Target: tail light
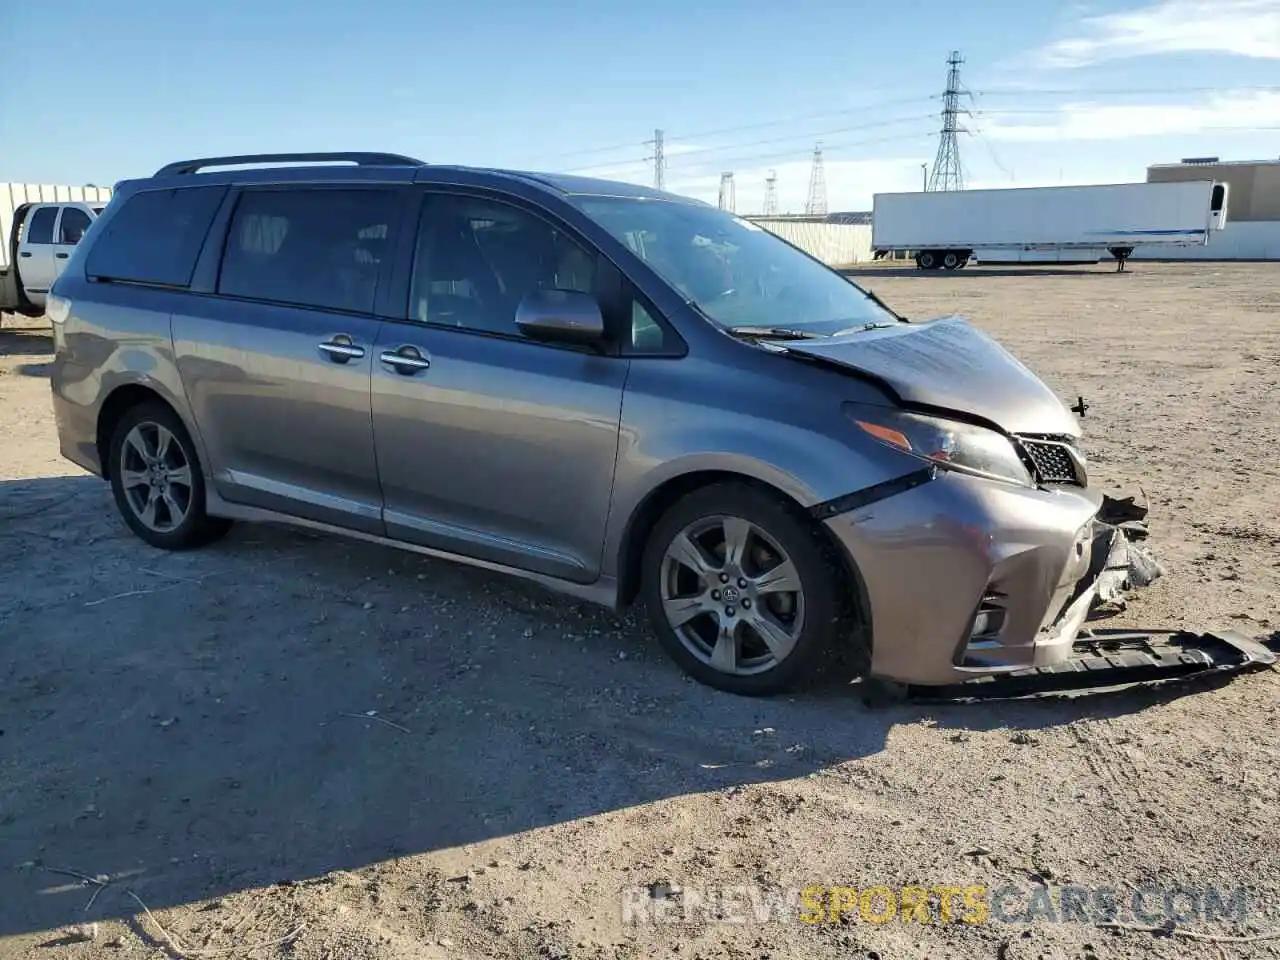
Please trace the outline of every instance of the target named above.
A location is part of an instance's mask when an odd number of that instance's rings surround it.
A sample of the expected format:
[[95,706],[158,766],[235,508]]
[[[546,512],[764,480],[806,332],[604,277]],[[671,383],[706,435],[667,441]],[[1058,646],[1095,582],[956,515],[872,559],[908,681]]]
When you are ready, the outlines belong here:
[[45,313],[54,325],[64,324],[70,314],[71,308],[71,300],[54,294],[50,294],[46,296]]

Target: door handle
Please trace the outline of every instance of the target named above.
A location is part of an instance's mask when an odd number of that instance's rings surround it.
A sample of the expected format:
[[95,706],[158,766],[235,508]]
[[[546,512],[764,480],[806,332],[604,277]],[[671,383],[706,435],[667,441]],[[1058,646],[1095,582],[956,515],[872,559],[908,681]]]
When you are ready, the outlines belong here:
[[65,260],[69,258],[69,253],[55,253],[55,258]]
[[384,351],[380,356],[380,361],[402,375],[413,375],[430,368],[431,363],[429,358],[423,355],[419,349],[411,345],[404,345],[393,351]]
[[25,258],[29,258],[32,256],[32,252],[27,251],[20,252],[20,257]]
[[357,359],[365,356],[365,349],[354,344],[350,336],[343,334],[334,335],[330,340],[319,343],[317,348],[333,362],[343,364],[352,359]]

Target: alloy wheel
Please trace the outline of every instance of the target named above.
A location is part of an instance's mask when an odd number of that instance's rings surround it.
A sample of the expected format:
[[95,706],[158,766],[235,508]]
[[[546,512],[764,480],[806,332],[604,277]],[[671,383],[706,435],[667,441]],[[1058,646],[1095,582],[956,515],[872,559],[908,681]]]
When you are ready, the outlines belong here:
[[121,447],[119,468],[121,483],[127,503],[139,521],[152,532],[161,533],[173,531],[183,523],[191,508],[193,496],[193,481],[190,461],[181,443],[167,427],[153,422],[140,422],[129,431]]
[[778,542],[759,526],[741,517],[721,515],[702,518],[686,526],[671,540],[662,559],[659,588],[664,617],[684,647],[700,661],[723,673],[742,676],[763,673],[779,665],[793,650],[804,628],[805,607],[803,586],[795,564]]

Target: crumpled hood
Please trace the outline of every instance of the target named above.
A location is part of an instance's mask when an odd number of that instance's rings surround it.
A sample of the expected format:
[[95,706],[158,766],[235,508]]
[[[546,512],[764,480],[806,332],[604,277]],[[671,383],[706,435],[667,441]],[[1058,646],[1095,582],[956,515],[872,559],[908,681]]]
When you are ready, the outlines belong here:
[[993,339],[957,315],[928,321],[904,323],[823,339],[786,342],[787,351],[818,358],[876,377],[906,404],[919,404],[968,413],[987,419],[1012,433],[1063,434],[1078,437],[1081,431],[1074,414],[1046,384]]

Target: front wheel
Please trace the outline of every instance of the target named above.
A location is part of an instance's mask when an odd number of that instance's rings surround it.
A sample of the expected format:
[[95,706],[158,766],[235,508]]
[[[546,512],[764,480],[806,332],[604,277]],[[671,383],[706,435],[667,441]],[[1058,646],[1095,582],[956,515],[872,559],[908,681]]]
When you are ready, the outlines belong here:
[[814,681],[834,661],[837,644],[848,634],[847,589],[837,561],[807,518],[775,497],[745,484],[716,484],[687,495],[670,508],[653,529],[643,559],[642,582],[646,606],[659,639],[667,653],[693,678],[713,688],[744,695],[770,695]]
[[163,403],[143,403],[125,412],[114,430],[109,450],[111,487],[119,510],[133,533],[152,546],[173,551],[203,546],[223,535],[230,527],[230,521],[209,516],[205,509],[205,482],[193,442],[178,416]]

